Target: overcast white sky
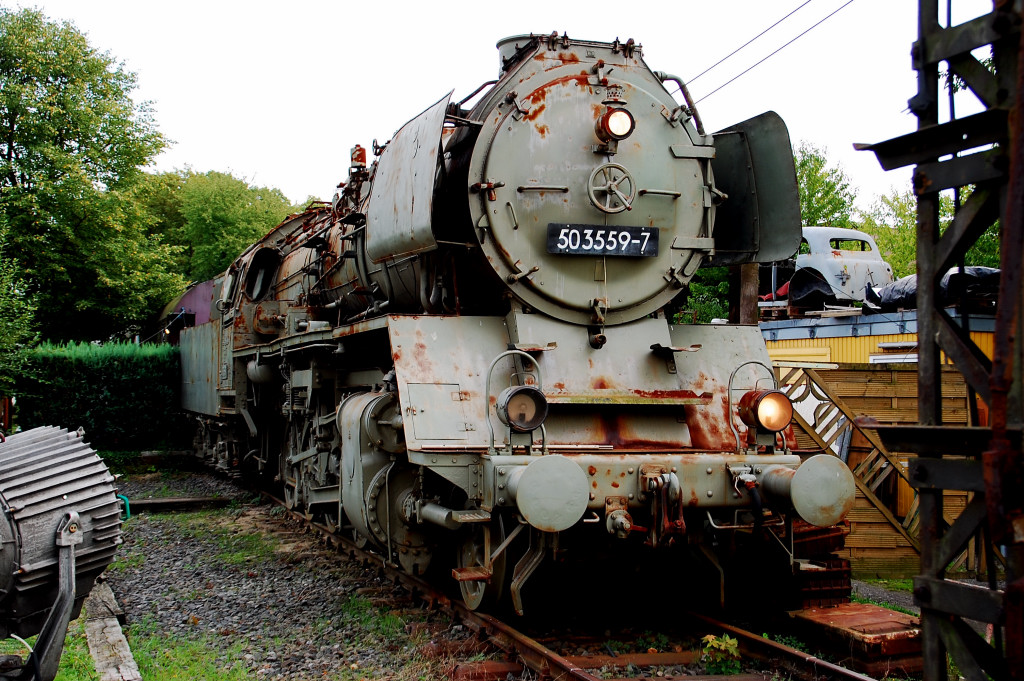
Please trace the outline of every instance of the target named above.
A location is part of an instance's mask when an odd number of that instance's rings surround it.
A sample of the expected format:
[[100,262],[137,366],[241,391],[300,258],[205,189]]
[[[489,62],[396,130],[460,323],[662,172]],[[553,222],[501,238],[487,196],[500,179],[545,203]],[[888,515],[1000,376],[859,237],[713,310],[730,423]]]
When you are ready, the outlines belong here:
[[[71,20],[94,46],[109,53],[138,75],[137,99],[152,102],[160,130],[175,143],[157,159],[157,169],[226,170],[255,184],[280,188],[294,202],[313,194],[328,200],[346,174],[350,147],[388,139],[401,125],[454,88],[458,100],[497,74],[496,41],[508,35],[565,31],[570,37],[606,41],[632,38],[641,43],[648,66],[691,79],[798,7],[788,20],[689,86],[698,100],[834,11],[838,12],[776,55],[697,105],[708,131],[714,131],[772,109],[787,122],[794,145],[804,140],[824,148],[852,179],[863,209],[892,188],[909,189],[910,171],[882,172],[872,154],[852,151],[853,142],[877,142],[914,130],[917,122],[905,107],[917,86],[909,55],[916,33],[916,2],[909,0],[852,0],[806,0],[542,1],[442,3],[438,2],[297,0],[277,1],[178,0],[159,3],[141,0],[44,0],[4,4],[37,7],[52,19]],[[991,10],[991,0],[960,0],[954,4],[954,25]]]

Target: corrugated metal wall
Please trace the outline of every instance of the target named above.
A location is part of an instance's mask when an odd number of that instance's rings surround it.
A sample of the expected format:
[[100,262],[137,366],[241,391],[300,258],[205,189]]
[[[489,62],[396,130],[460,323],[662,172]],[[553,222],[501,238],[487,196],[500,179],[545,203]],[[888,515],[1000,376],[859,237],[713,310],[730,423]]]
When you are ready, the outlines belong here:
[[221,324],[217,321],[182,330],[180,344],[182,375],[181,395],[183,408],[199,413],[217,416],[219,403],[216,382],[218,351],[221,345],[219,340]]

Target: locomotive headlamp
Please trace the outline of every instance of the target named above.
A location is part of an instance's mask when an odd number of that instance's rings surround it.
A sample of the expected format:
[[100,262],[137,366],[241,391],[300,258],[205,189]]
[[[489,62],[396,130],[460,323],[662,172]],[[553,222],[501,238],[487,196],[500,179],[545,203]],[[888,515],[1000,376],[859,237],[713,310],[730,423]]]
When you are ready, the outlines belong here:
[[791,402],[785,394],[776,390],[756,390],[745,393],[741,399],[738,406],[740,418],[747,425],[753,427],[760,427],[772,432],[782,431],[790,422],[793,415],[793,407]]
[[635,127],[635,122],[633,117],[626,109],[618,108],[611,108],[598,119],[597,128],[597,134],[604,141],[625,139],[632,133]]
[[502,423],[510,427],[514,432],[525,433],[535,430],[544,422],[548,412],[548,404],[544,395],[537,387],[529,385],[509,386],[500,393],[497,399],[496,407],[498,416]]

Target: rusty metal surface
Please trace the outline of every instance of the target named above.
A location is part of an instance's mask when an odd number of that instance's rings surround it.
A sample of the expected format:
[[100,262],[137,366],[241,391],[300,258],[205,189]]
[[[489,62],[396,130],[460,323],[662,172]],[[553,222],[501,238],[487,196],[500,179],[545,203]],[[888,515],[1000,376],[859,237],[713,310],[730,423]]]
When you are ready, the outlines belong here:
[[[687,410],[687,424],[692,444],[696,448],[711,450],[736,450],[738,443],[729,423],[733,421],[741,440],[745,441],[748,429],[735,414],[738,402],[746,390],[774,388],[774,375],[771,371],[771,361],[757,326],[678,324],[669,327],[671,345],[675,347],[698,348],[697,351],[675,353],[675,367],[680,385],[700,394],[710,393],[712,400]],[[734,378],[731,399],[728,393],[730,373],[745,364]],[[729,414],[728,406],[731,400],[733,413]],[[793,432],[787,428],[788,436]]]
[[[737,444],[725,418],[726,394],[724,381],[738,356],[768,356],[756,326],[745,330],[750,333],[723,331],[713,335],[719,344],[688,343],[685,352],[670,353],[677,359],[661,357],[650,349],[653,343],[671,347],[675,341],[664,320],[648,319],[606,329],[607,343],[600,349],[592,349],[582,328],[538,315],[512,315],[508,323],[497,317],[389,316],[388,327],[405,415],[413,426],[406,431],[410,450],[419,450],[444,444],[445,438],[420,436],[429,429],[416,425],[430,413],[464,426],[451,431],[448,441],[471,450],[489,445],[488,417],[502,440],[501,425],[490,406],[513,372],[511,361],[504,361],[493,371],[492,396],[486,396],[486,366],[511,343],[555,344],[555,348],[538,354],[544,392],[553,408],[546,424],[548,447],[612,447],[618,450],[679,450],[695,448],[714,451],[734,450]],[[681,412],[669,410],[619,413],[602,410],[558,409],[563,404],[603,406],[644,405],[687,407],[685,423],[680,423]],[[409,395],[409,385],[449,385],[448,400],[433,400],[429,408]],[[757,380],[745,375],[737,385],[749,389]],[[764,372],[762,380],[771,381],[771,372]],[[736,421],[742,435],[748,428]]]
[[821,627],[832,635],[837,636],[848,642],[852,650],[858,650],[873,656],[894,655],[920,652],[920,622],[919,618],[868,603],[847,603],[827,608],[812,608],[789,613],[792,617]]
[[[406,422],[406,440],[409,450],[418,450],[426,446],[447,443],[467,448],[485,449],[489,445],[487,419],[488,411],[492,411],[485,395],[486,371],[492,359],[504,349],[507,341],[501,318],[492,317],[465,317],[393,316],[388,318],[388,330],[403,412]],[[410,390],[410,385],[429,386],[443,384],[453,387],[443,392],[446,400],[431,399],[430,403],[414,402],[416,395],[425,391],[426,387]],[[462,425],[445,437],[438,438],[429,421],[439,418]],[[510,360],[494,371],[507,374],[513,371]],[[500,425],[495,415],[493,422]]]
[[[696,132],[690,119],[678,115],[670,124],[656,112],[672,112],[678,106],[636,50],[622,50],[619,45],[570,41],[568,47],[536,43],[536,51],[517,63],[470,115],[483,123],[469,168],[469,183],[481,187],[469,200],[470,213],[490,268],[509,285],[510,292],[532,308],[575,323],[621,324],[640,318],[666,304],[695,272],[701,260],[713,247],[714,184],[709,165],[710,141]],[[615,249],[593,246],[594,255],[552,253],[548,247],[549,225],[577,225],[602,240],[625,227],[657,231],[661,245],[655,257],[615,256]],[[592,130],[610,106],[624,106],[638,120],[633,134],[612,146],[602,144]],[[674,148],[699,149],[708,153],[669,153]],[[612,184],[621,189],[616,200],[606,193]]]
[[378,163],[367,213],[367,254],[374,263],[411,254],[432,250],[437,246],[432,229],[432,212],[435,178],[441,146],[441,134],[445,115],[452,93],[450,92],[424,112],[404,125],[389,142]]
[[[537,357],[545,379],[544,392],[550,404],[704,404],[710,401],[711,395],[683,382],[681,374],[670,372],[669,360],[676,364],[673,357],[682,353],[660,355],[652,350],[653,344],[669,348],[673,345],[668,326],[663,319],[644,319],[628,324],[604,329],[606,342],[599,350],[591,347],[586,336],[576,327],[542,315],[531,315],[513,312],[508,319],[508,330],[511,342],[545,347],[553,345],[554,349],[542,353]],[[720,360],[712,347],[705,349],[698,343],[688,343],[685,348],[707,367],[717,366]],[[650,436],[651,441],[658,441],[660,437]]]

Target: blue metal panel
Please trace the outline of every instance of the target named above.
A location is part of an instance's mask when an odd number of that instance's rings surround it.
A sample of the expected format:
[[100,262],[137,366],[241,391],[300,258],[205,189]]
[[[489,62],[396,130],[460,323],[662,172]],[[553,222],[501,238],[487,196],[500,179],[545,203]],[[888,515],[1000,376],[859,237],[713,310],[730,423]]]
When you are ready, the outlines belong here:
[[[841,317],[809,317],[794,319],[769,321],[760,323],[761,332],[765,339],[770,341],[797,340],[811,338],[830,338],[889,335],[907,333],[916,334],[918,330],[917,321],[917,310],[906,310],[901,312]],[[994,328],[994,318],[990,316],[971,316],[969,321],[971,332],[992,332]],[[952,310],[947,311],[954,320],[958,320],[958,315]]]

